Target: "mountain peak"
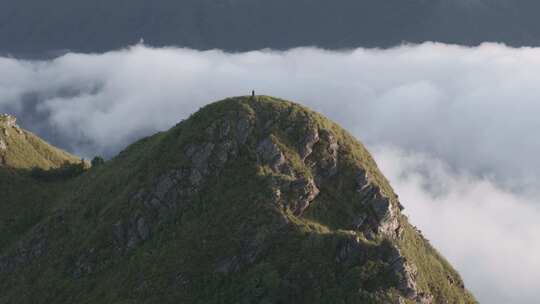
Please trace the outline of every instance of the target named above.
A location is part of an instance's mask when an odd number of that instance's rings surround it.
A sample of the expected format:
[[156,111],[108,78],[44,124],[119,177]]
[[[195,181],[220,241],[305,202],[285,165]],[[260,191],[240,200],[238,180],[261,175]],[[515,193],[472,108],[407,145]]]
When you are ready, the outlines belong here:
[[66,164],[80,162],[80,159],[62,150],[52,146],[32,133],[21,128],[17,124],[17,117],[7,114],[0,114],[0,167],[8,167],[18,169],[29,169],[36,168],[43,169],[58,168]]
[[[10,131],[14,131],[22,135],[22,131],[16,123],[17,122],[17,118],[16,117],[9,114],[0,114],[0,130],[4,137],[9,137],[10,133]],[[2,140],[0,143],[0,150],[6,150],[6,145],[5,141]]]
[[8,114],[2,113],[4,114],[0,114],[0,125],[2,125],[4,127],[12,127],[16,126],[16,121],[17,121],[16,117],[9,114]]
[[[0,251],[0,292],[7,301],[19,298],[21,291],[29,288],[41,296],[30,297],[28,302],[66,303],[84,299],[109,302],[264,303],[475,303],[474,299],[464,287],[462,279],[409,222],[401,212],[401,204],[369,153],[360,142],[332,121],[298,104],[267,96],[229,98],[206,106],[168,131],[143,139],[129,147],[112,160],[81,175],[51,204],[62,207],[44,219],[11,250]],[[26,285],[28,273],[40,283],[31,287]],[[46,293],[52,288],[59,292]]]

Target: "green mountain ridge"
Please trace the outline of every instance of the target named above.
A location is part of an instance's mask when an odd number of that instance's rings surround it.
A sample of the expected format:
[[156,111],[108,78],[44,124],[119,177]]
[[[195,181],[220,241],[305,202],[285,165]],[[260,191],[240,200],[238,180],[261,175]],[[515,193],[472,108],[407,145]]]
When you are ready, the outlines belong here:
[[[74,156],[50,145],[35,135],[19,127],[15,117],[5,114],[0,114],[0,250],[19,237],[32,226],[36,224],[46,216],[50,206],[49,201],[53,201],[63,190],[63,186],[58,183],[43,182],[43,177],[58,173],[67,173],[81,164],[81,160]],[[40,179],[34,179],[39,175]]]
[[[15,184],[0,191],[17,191],[21,195],[0,200],[0,211],[10,210],[11,217],[0,215],[0,237],[4,240],[0,246],[0,303],[350,303],[477,303],[465,287],[459,275],[402,214],[399,200],[364,146],[339,126],[319,114],[294,103],[266,96],[230,98],[207,106],[169,130],[138,141],[106,163],[73,176],[45,181],[20,168],[0,167],[0,174],[10,174]],[[31,217],[23,212],[35,208],[41,211]]]

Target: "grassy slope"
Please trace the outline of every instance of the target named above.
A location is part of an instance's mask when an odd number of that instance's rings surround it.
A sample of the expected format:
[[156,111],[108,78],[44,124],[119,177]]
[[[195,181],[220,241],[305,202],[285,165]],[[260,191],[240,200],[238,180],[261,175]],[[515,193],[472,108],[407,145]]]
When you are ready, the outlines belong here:
[[5,158],[7,167],[19,169],[29,169],[36,168],[47,169],[60,167],[66,163],[75,163],[80,162],[80,159],[64,151],[52,146],[30,132],[24,130],[20,130],[20,134],[15,128],[8,128],[9,136],[5,136],[4,133],[0,134],[0,138],[7,144],[8,148],[6,152],[0,152]]
[[1,195],[0,204],[0,251],[13,242],[18,237],[45,217],[49,211],[57,197],[62,191],[64,183],[44,183],[36,180],[28,176],[28,172],[4,169],[0,168],[0,191]]
[[[387,196],[396,199],[388,183],[365,148],[344,130],[321,116],[298,105],[268,97],[260,97],[256,104],[246,98],[228,99],[206,107],[169,131],[139,141],[102,166],[67,182],[63,195],[54,200],[54,208],[62,210],[63,223],[59,224],[52,217],[46,221],[51,248],[47,255],[39,261],[0,281],[0,304],[15,301],[32,303],[111,302],[122,303],[159,302],[218,303],[326,303],[381,302],[395,297],[397,291],[391,287],[393,279],[379,274],[387,266],[374,258],[372,263],[344,267],[335,264],[336,247],[350,235],[345,230],[353,215],[361,211],[351,190],[354,173],[352,168],[360,166],[367,170],[371,179],[381,187]],[[270,172],[254,160],[248,144],[237,159],[228,164],[220,176],[213,178],[194,204],[172,216],[173,220],[159,225],[152,233],[153,237],[126,255],[115,254],[111,242],[111,228],[119,219],[144,210],[129,203],[129,197],[139,189],[149,187],[156,178],[167,169],[189,164],[181,152],[187,143],[198,143],[206,140],[203,130],[230,112],[239,112],[254,120],[275,120],[271,131],[295,169],[309,176],[311,170],[301,162],[294,143],[299,141],[305,121],[333,131],[337,136],[343,151],[340,155],[340,177],[324,188],[303,218],[286,215],[293,224],[291,229],[279,230],[275,220],[285,211],[268,205]],[[448,283],[448,277],[460,282],[459,276],[407,222],[403,216],[404,238],[399,244],[407,258],[419,267],[419,288],[451,303],[471,303],[475,300],[461,289]],[[241,254],[246,238],[266,245],[265,253],[254,264],[228,275],[215,272],[216,262],[225,257]],[[95,271],[74,280],[72,273],[77,260],[89,252],[95,260]],[[365,245],[378,254],[384,250],[386,240],[381,238],[371,241],[364,240]],[[293,123],[296,134],[281,133]],[[265,135],[257,129],[252,141]]]
[[6,134],[0,131],[0,140],[7,144],[7,151],[0,151],[0,158],[6,161],[4,165],[0,164],[0,250],[11,244],[16,237],[21,235],[45,217],[61,192],[65,187],[63,182],[44,182],[31,177],[31,169],[45,170],[56,169],[68,164],[75,164],[81,161],[78,158],[45,142],[30,132],[14,127],[9,127]]

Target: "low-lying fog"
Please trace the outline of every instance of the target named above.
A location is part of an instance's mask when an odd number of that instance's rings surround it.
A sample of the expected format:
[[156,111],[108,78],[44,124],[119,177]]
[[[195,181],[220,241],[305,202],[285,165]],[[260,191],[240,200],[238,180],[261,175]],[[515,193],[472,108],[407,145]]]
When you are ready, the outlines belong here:
[[0,111],[17,115],[21,125],[63,148],[87,157],[101,154],[110,157],[135,139],[170,127],[207,103],[230,96],[247,95],[254,89],[259,93],[293,100],[311,107],[341,124],[369,146],[383,171],[391,181],[411,219],[462,274],[468,286],[483,303],[531,303],[537,300],[540,275],[540,159],[540,48],[512,48],[496,44],[486,44],[473,48],[431,43],[383,50],[364,49],[336,52],[306,48],[282,52],[266,51],[232,54],[221,52],[171,48],[153,49],[142,45],[103,54],[68,54],[50,61],[24,61],[0,57]]

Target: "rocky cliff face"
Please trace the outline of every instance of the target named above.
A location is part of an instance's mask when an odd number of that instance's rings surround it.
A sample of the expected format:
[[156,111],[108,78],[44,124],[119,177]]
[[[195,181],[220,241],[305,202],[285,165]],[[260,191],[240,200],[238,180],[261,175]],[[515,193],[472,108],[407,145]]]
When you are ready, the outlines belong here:
[[8,114],[2,113],[4,114],[0,114],[0,125],[3,127],[7,128],[16,126],[16,117],[12,116]]
[[9,302],[18,297],[21,290],[30,290],[20,302],[108,302],[131,301],[201,303],[475,303],[474,298],[467,292],[459,276],[408,221],[401,213],[402,206],[365,148],[343,129],[318,114],[293,103],[266,97],[228,99],[206,107],[169,131],[140,141],[103,166],[92,170],[69,182],[69,188],[52,203],[51,214],[0,254],[0,302]]
[[0,153],[3,153],[0,157],[0,165],[4,164],[6,163],[5,156],[8,147],[7,146],[6,140],[3,138],[6,138],[10,136],[10,130],[13,129],[17,130],[20,134],[21,131],[16,124],[16,118],[10,115],[6,114],[0,114],[0,133],[2,134],[2,138],[0,138]]

